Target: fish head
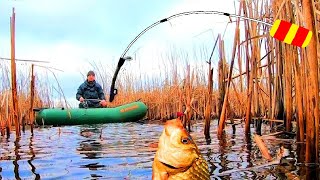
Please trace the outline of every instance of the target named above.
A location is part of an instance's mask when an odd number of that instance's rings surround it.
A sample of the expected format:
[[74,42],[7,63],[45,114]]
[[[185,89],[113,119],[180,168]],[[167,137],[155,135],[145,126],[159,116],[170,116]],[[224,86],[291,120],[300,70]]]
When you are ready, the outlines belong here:
[[166,165],[173,168],[187,168],[192,165],[195,160],[199,157],[199,151],[191,136],[186,130],[183,125],[180,119],[173,119],[175,120],[170,120],[165,123],[164,129],[159,139],[158,149],[156,155],[157,160]]

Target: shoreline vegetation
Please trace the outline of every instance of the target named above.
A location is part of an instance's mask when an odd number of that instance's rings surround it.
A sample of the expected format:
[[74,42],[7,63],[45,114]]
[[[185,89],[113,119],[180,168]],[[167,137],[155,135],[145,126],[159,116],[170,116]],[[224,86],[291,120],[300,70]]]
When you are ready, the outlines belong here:
[[[176,112],[186,111],[185,124],[190,130],[190,119],[205,120],[204,136],[209,140],[211,135],[223,136],[226,121],[234,123],[233,119],[241,119],[241,123],[245,123],[245,135],[249,136],[255,132],[250,132],[250,124],[252,119],[258,123],[263,119],[268,120],[271,127],[281,124],[285,133],[296,133],[296,140],[305,152],[305,163],[318,163],[319,159],[319,53],[319,42],[318,35],[319,27],[320,3],[311,0],[275,1],[264,0],[258,1],[240,1],[238,14],[272,23],[278,18],[305,27],[313,32],[311,42],[306,48],[302,48],[286,44],[269,36],[269,29],[267,25],[252,21],[233,18],[235,24],[234,37],[231,52],[226,51],[224,39],[220,36],[215,40],[217,44],[214,51],[219,56],[210,60],[204,57],[205,66],[191,65],[190,54],[188,61],[174,52],[167,57],[168,64],[164,64],[166,78],[162,82],[158,79],[149,79],[138,85],[133,83],[144,77],[133,76],[130,72],[118,76],[117,87],[119,93],[109,107],[116,106],[141,99],[148,107],[147,119],[152,120],[166,120],[174,118]],[[39,79],[33,71],[17,72],[17,87],[15,92],[11,81],[10,72],[16,73],[16,69],[9,68],[9,64],[0,60],[2,79],[0,90],[0,117],[1,135],[9,135],[12,128],[16,124],[24,128],[24,124],[32,124],[34,115],[32,111],[32,107],[50,107],[54,106],[50,93],[55,90],[46,83],[46,79]],[[109,87],[112,77],[107,76],[99,66],[92,64],[97,70],[98,79]],[[210,123],[211,119],[220,119],[216,134],[210,133]],[[18,113],[14,116],[14,105],[17,102]],[[16,93],[18,101],[13,102],[12,97]],[[213,61],[218,62],[213,72]],[[226,58],[226,54],[231,54],[230,58]],[[14,41],[14,32],[11,37]],[[182,63],[177,60],[184,59]],[[14,50],[14,42],[11,46]]]

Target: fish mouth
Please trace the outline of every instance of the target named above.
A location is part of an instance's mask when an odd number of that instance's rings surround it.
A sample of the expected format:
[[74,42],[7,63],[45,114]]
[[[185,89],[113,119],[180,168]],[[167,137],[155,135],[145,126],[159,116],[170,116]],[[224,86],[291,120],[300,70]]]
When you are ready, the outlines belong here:
[[160,163],[161,163],[165,166],[172,169],[181,169],[176,167],[175,167],[171,165],[160,161]]
[[195,162],[199,159],[197,157],[189,166],[183,167],[176,167],[161,161],[159,161],[161,164],[168,168],[177,170],[181,169],[186,170],[184,169],[189,169],[194,163]]

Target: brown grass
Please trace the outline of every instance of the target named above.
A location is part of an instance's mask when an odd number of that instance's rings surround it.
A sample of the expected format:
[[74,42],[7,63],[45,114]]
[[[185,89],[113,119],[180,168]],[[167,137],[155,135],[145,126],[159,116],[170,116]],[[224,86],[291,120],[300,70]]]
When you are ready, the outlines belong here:
[[[271,23],[277,19],[288,21],[307,28],[313,31],[313,40],[307,48],[299,48],[285,43],[266,35],[270,27],[259,23],[245,20],[240,29],[244,29],[240,33],[243,38],[237,47],[235,40],[233,52],[225,52],[224,43],[223,38],[219,42],[219,79],[213,82],[219,82],[219,86],[213,90],[212,97],[212,109],[215,115],[223,115],[220,119],[222,130],[224,123],[224,119],[229,118],[233,114],[239,117],[246,115],[246,134],[250,133],[249,124],[252,116],[260,117],[265,116],[269,119],[284,119],[284,123],[285,131],[292,131],[292,121],[298,121],[297,128],[299,141],[304,141],[306,134],[307,146],[307,153],[306,160],[311,162],[311,159],[318,160],[319,129],[319,100],[318,85],[319,79],[318,75],[319,71],[319,53],[317,50],[319,46],[318,33],[319,25],[315,19],[319,20],[319,1],[314,2],[310,0],[280,1],[270,1],[266,0],[256,1],[248,0],[250,1],[241,1],[242,4],[240,8],[243,15],[257,19],[261,19]],[[140,95],[150,108],[148,116],[151,119],[166,119],[171,117],[167,115],[175,112],[180,108],[178,92],[182,92],[183,103],[187,105],[185,99],[189,96],[190,92],[186,92],[185,88],[181,88],[176,84],[165,83],[158,87],[147,92],[138,90],[135,94],[118,95],[118,102],[123,98]],[[193,87],[193,96],[197,104],[198,112],[194,111],[190,113],[199,113],[203,115],[206,106],[207,82],[195,79],[199,84]],[[236,50],[238,53],[238,63],[239,75],[233,74],[227,79],[229,73],[232,73],[232,63],[230,70],[227,68],[233,60]],[[232,59],[227,60],[225,54],[228,53],[233,53]],[[246,73],[242,74],[242,65],[246,66]],[[182,79],[188,79],[188,76],[184,74]],[[266,58],[264,55],[262,52],[266,52]],[[227,112],[226,118],[223,114]]]
[[[320,5],[318,0],[294,0],[290,1],[274,0],[262,0],[258,1],[252,0],[246,1],[240,1],[239,14],[271,23],[278,19],[285,20],[307,28],[313,31],[313,39],[307,48],[294,47],[269,36],[269,29],[267,25],[247,20],[241,21],[239,34],[239,38],[235,37],[234,44],[229,45],[234,47],[230,53],[225,50],[226,43],[223,38],[219,39],[217,47],[219,47],[219,58],[213,61],[219,62],[214,72],[217,79],[212,79],[215,85],[210,93],[210,86],[208,82],[210,69],[200,65],[191,66],[190,52],[182,54],[172,51],[165,57],[163,66],[165,78],[150,78],[141,74],[135,77],[132,72],[122,72],[117,81],[118,95],[110,106],[112,107],[141,99],[149,107],[147,117],[151,120],[160,119],[164,120],[173,118],[176,111],[184,111],[185,107],[189,109],[186,122],[191,119],[204,119],[204,117],[219,118],[222,113],[220,134],[224,126],[223,121],[228,118],[245,118],[245,133],[250,134],[250,123],[252,116],[265,117],[272,120],[283,118],[285,131],[292,131],[292,121],[297,121],[298,141],[306,141],[307,154],[306,161],[318,160],[319,128],[319,59],[320,55],[318,51],[319,45],[318,33],[319,25]],[[11,98],[8,72],[10,68],[1,66],[1,72],[3,77],[0,92],[0,125],[6,124],[10,129],[12,109],[10,104]],[[36,79],[35,106],[51,106],[49,86]],[[22,88],[18,88],[19,109],[20,117],[27,113],[22,109],[28,109],[30,103],[24,103],[30,99],[30,93]],[[106,69],[98,68],[102,65],[92,64],[97,67],[100,80],[108,86],[112,75],[106,74]],[[30,75],[24,74],[19,76],[18,87],[29,87]],[[231,59],[227,59],[227,54],[232,54]],[[182,71],[177,70],[184,63]],[[270,123],[272,128],[274,123]],[[203,54],[204,58],[207,54]]]
[[[11,130],[14,124],[12,114],[13,109],[12,104],[12,100],[11,85],[9,84],[10,80],[8,75],[10,74],[9,66],[9,62],[0,61],[0,65],[1,67],[0,72],[2,75],[0,91],[0,130],[4,130],[7,128]],[[19,104],[19,110],[18,115],[20,124],[22,125],[22,118],[24,117],[29,120],[31,93],[30,94],[31,73],[28,71],[17,70],[17,75],[18,78],[17,83],[17,96]],[[51,107],[52,103],[51,96],[49,92],[49,86],[44,82],[48,80],[41,80],[37,78],[35,80],[36,83],[34,101],[34,107]],[[19,64],[17,69],[22,69]],[[29,124],[31,121],[26,121],[25,123]],[[23,66],[29,67],[27,65],[20,65]],[[2,132],[3,135],[7,133]]]

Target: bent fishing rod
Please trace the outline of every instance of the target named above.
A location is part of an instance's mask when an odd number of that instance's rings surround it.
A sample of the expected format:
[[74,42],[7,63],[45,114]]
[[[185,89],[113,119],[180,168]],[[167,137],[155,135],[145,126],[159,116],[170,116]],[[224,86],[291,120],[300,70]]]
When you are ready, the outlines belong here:
[[[244,16],[229,13],[218,11],[188,11],[172,15],[166,18],[160,20],[152,24],[139,33],[130,43],[124,51],[121,56],[118,62],[112,81],[110,92],[109,102],[113,101],[117,92],[115,85],[116,79],[120,69],[123,65],[126,60],[132,60],[131,56],[124,57],[134,43],[145,33],[156,26],[162,23],[169,21],[169,20],[183,16],[194,15],[220,15],[230,17],[234,17],[238,18],[252,21],[264,24],[268,26],[272,26],[270,33],[271,36],[286,43],[304,47],[308,45],[312,35],[312,32],[306,29],[282,20],[276,20],[273,25],[267,22],[260,20]],[[287,27],[295,26],[296,32],[289,34],[291,38],[287,38],[286,36],[289,30]],[[294,42],[295,34],[299,35],[298,40]],[[299,37],[304,35],[304,38]]]
[[84,101],[96,101],[100,102],[104,100],[98,99],[84,99]]

